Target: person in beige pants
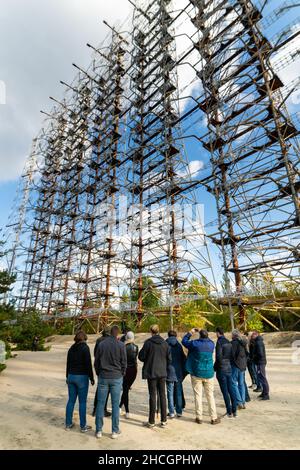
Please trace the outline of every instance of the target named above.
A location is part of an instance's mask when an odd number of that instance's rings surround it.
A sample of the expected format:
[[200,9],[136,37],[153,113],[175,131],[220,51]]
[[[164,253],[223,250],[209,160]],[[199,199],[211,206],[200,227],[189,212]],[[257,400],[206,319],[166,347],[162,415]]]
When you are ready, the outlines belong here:
[[192,335],[199,331],[199,330],[194,328],[183,337],[182,345],[188,349],[188,356],[186,364],[186,369],[190,374],[195,399],[196,423],[201,424],[203,415],[203,408],[202,404],[203,388],[205,393],[208,404],[209,414],[213,425],[220,423],[220,419],[218,418],[216,408],[214,396],[214,374],[213,361],[214,343],[208,338],[208,334],[206,330],[200,330],[200,339],[191,340]]

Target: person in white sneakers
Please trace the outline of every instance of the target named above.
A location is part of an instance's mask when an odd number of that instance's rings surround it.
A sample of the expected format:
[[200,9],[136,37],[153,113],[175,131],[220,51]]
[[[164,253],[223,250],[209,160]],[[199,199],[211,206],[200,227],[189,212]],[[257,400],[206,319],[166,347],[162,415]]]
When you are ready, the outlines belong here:
[[121,411],[123,404],[125,408],[125,418],[130,419],[129,410],[129,392],[132,386],[136,379],[137,373],[138,346],[134,342],[134,334],[132,331],[128,331],[125,337],[125,343],[127,359],[127,367],[125,375],[123,379],[123,391],[120,403],[120,409]]

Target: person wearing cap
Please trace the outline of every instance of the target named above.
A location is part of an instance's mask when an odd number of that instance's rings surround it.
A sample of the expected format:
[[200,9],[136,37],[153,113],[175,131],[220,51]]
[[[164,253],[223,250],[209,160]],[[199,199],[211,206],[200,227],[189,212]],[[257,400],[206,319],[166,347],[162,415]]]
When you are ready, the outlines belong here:
[[[99,346],[100,343],[108,337],[110,336],[110,329],[109,327],[105,327],[102,332],[102,334],[96,341],[96,343],[94,349],[94,359],[96,356],[97,350]],[[94,399],[94,403],[92,416],[95,417],[96,415],[96,411],[98,400],[98,391],[97,389],[95,395]],[[111,413],[107,410],[108,401],[109,397],[109,392],[105,403],[104,417],[110,417]]]
[[129,392],[132,386],[136,379],[137,373],[138,346],[134,342],[134,333],[131,331],[127,331],[125,338],[125,343],[127,359],[127,366],[125,375],[123,379],[123,391],[120,403],[120,409],[121,411],[123,404],[125,408],[125,418],[130,419],[129,410]]

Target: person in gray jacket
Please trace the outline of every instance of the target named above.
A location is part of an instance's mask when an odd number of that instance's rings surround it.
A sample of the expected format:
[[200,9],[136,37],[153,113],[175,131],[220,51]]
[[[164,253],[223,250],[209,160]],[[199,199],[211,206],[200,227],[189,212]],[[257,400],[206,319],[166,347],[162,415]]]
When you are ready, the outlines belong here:
[[105,407],[105,403],[107,398],[108,392],[110,392],[112,403],[112,438],[114,439],[118,437],[120,433],[119,426],[119,405],[122,388],[123,378],[126,372],[127,362],[126,351],[124,343],[118,341],[119,327],[114,325],[111,330],[111,336],[109,336],[99,343],[96,353],[95,364],[96,373],[99,377],[98,386],[98,401],[96,413],[96,437],[101,439],[102,435],[103,421]]

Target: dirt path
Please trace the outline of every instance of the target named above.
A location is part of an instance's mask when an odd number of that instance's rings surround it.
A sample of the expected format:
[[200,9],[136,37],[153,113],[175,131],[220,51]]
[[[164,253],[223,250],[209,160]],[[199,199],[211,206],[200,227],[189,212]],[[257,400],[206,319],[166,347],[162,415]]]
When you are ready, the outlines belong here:
[[[241,411],[237,420],[223,419],[219,426],[210,426],[206,403],[204,407],[206,414],[203,425],[198,425],[193,422],[194,416],[193,402],[189,378],[184,383],[187,405],[183,418],[171,420],[166,429],[155,428],[151,430],[142,428],[141,423],[147,419],[148,396],[145,382],[141,380],[141,366],[130,397],[131,403],[132,419],[121,418],[122,435],[117,441],[110,438],[111,422],[106,418],[103,439],[96,440],[93,431],[83,435],[79,431],[77,406],[75,414],[76,427],[67,433],[64,429],[64,417],[67,394],[64,372],[67,349],[72,344],[71,337],[59,337],[52,343],[51,352],[19,352],[17,358],[9,360],[8,367],[0,376],[0,449],[233,449],[300,449],[300,365],[294,365],[291,360],[292,352],[291,348],[268,349],[268,374],[270,382],[272,399],[268,402],[259,402],[252,393],[253,399],[245,411]],[[218,413],[222,415],[225,411],[217,383],[216,396]],[[95,389],[90,386],[88,408],[91,411]],[[95,337],[89,336],[89,346],[93,347]],[[94,426],[94,420],[90,415],[87,422]],[[145,335],[140,335],[138,339],[139,344],[143,341]]]

